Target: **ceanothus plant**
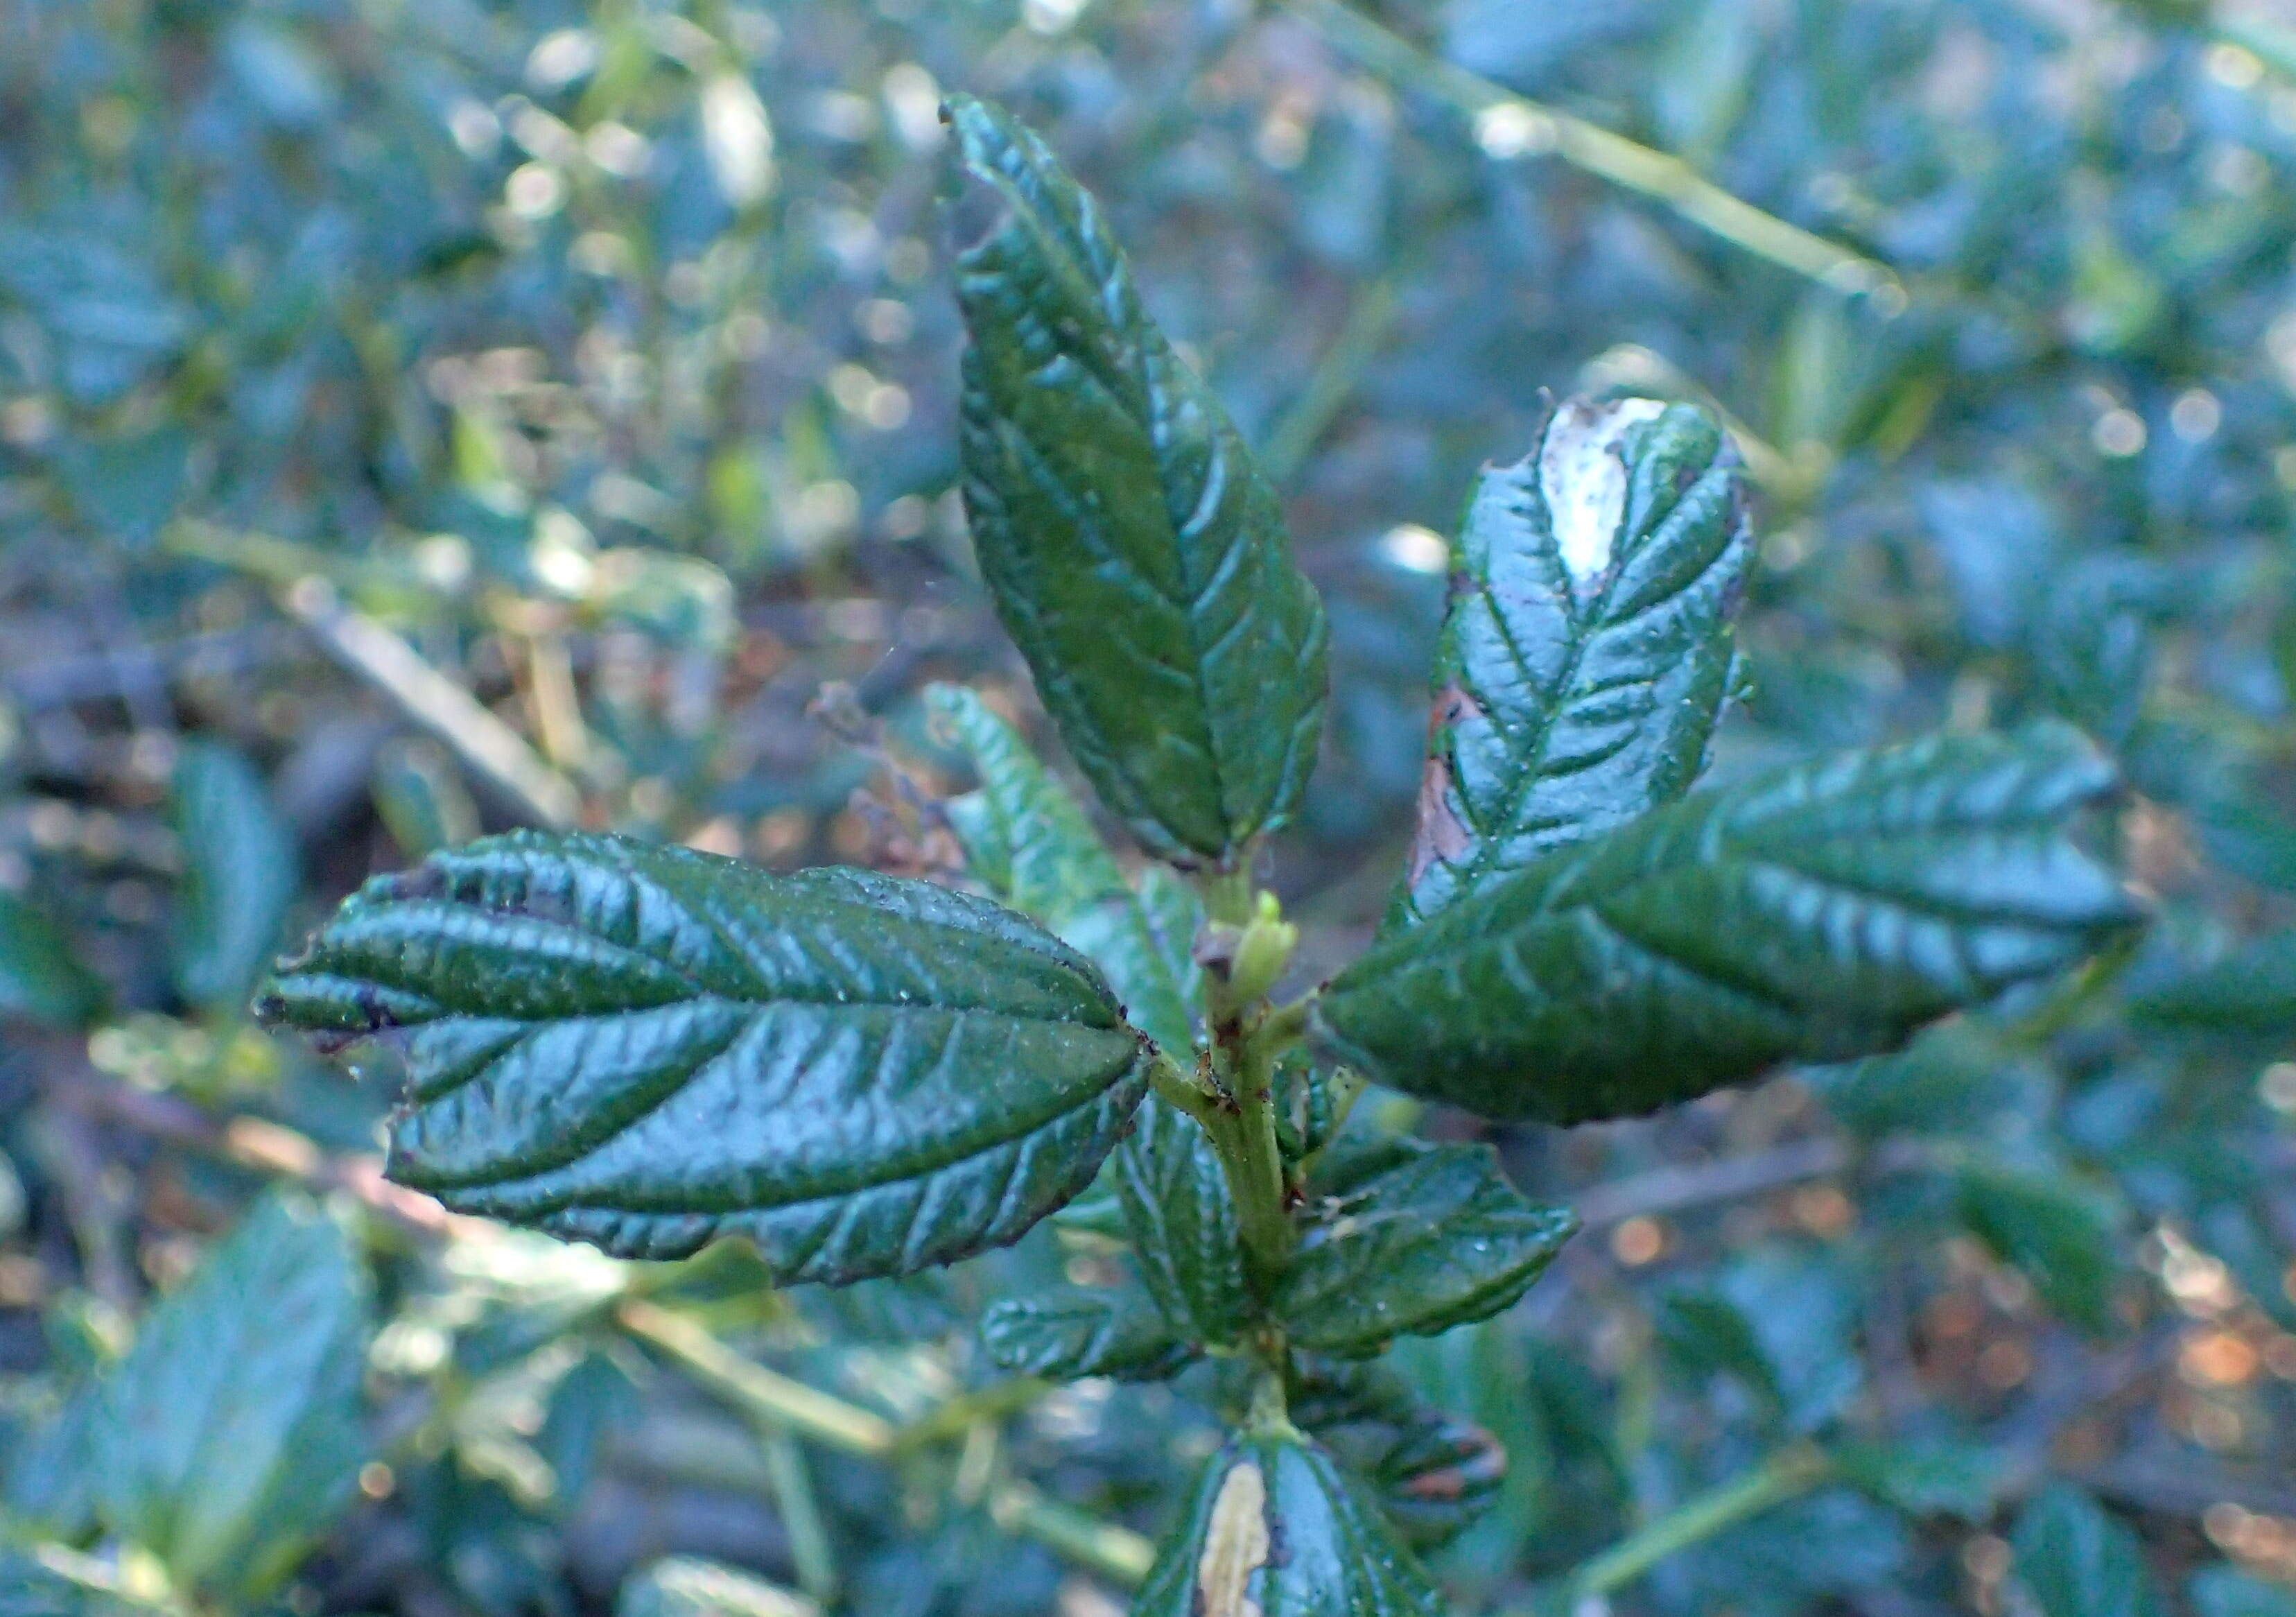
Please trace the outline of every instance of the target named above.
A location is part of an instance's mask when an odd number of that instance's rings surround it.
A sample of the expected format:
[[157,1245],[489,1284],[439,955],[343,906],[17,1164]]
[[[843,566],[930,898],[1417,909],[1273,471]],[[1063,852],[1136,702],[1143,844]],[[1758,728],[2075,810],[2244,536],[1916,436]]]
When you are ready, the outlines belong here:
[[1886,1051],[1932,1020],[2072,966],[2139,918],[2116,879],[2068,840],[2069,821],[2113,785],[2106,762],[2068,729],[1953,735],[1800,766],[1688,796],[1742,672],[1731,621],[1756,552],[1731,444],[1700,410],[1637,398],[1562,404],[1523,459],[1487,472],[1466,514],[1439,654],[1418,836],[1375,942],[1330,981],[1277,1004],[1297,934],[1254,878],[1258,849],[1294,814],[1316,754],[1325,696],[1324,610],[1291,556],[1277,501],[1219,404],[1147,317],[1097,208],[1027,128],[979,101],[952,103],[964,317],[963,488],[984,578],[1078,766],[1153,860],[1132,882],[1058,780],[968,691],[937,687],[928,702],[983,779],[950,813],[980,894],[854,869],[775,875],[728,859],[603,835],[509,834],[369,882],[264,989],[261,1014],[338,1041],[385,1034],[402,1053],[407,1089],[391,1124],[390,1175],[451,1206],[655,1260],[741,1235],[782,1282],[841,1284],[910,1273],[1013,1241],[1098,1181],[1121,1211],[1137,1285],[1002,1301],[982,1325],[998,1362],[1041,1376],[1165,1378],[1212,1354],[1245,1384],[1233,1435],[1206,1466],[1135,1609],[1144,1617],[1436,1613],[1441,1600],[1415,1555],[1463,1528],[1504,1463],[1480,1432],[1421,1408],[1375,1358],[1398,1335],[1438,1333],[1508,1307],[1553,1259],[1574,1219],[1518,1195],[1488,1150],[1346,1131],[1349,1106],[1369,1081],[1493,1117],[1567,1124],[1638,1113],[1802,1062]]

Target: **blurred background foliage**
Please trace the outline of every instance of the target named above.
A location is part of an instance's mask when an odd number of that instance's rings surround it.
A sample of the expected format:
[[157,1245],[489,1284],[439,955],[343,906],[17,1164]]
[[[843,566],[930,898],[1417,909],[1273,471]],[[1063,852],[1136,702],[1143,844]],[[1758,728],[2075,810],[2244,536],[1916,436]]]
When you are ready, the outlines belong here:
[[[2122,753],[2134,791],[2104,834],[2162,917],[2141,949],[2046,996],[1938,1029],[1901,1056],[1791,1077],[1649,1123],[1493,1135],[1528,1193],[1578,1205],[1590,1229],[1515,1311],[1392,1361],[1512,1456],[1488,1514],[1436,1558],[1463,1612],[2288,1616],[2296,1591],[2296,32],[2230,0],[1612,0],[1611,4],[1210,0],[0,0],[0,1613],[1111,1613],[1213,1433],[1218,1392],[1001,1381],[971,1335],[983,1301],[1119,1260],[1089,1211],[949,1275],[837,1294],[763,1292],[737,1252],[651,1268],[455,1219],[380,1181],[373,1132],[387,1096],[249,1029],[242,1006],[263,962],[364,874],[508,824],[584,824],[791,864],[946,865],[939,795],[969,784],[922,715],[928,679],[962,679],[1041,735],[1040,715],[979,590],[952,485],[956,332],[937,206],[941,87],[1009,101],[1103,195],[1153,306],[1261,447],[1335,621],[1336,703],[1310,813],[1271,864],[1318,970],[1357,948],[1394,876],[1417,775],[1447,538],[1477,465],[1520,452],[1545,390],[1621,388],[1702,399],[1732,420],[1757,479],[1767,543],[1747,628],[1757,689],[1726,729],[1717,770],[1923,730],[2068,714]],[[1459,1138],[1469,1124],[1390,1104],[1379,1122]]]

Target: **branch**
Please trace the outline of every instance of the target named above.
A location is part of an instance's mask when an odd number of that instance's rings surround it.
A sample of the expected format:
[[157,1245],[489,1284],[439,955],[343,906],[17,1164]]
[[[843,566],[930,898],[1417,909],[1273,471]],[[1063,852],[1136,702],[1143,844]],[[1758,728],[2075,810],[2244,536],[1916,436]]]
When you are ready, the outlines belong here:
[[1657,202],[1722,241],[1844,294],[1883,294],[1895,303],[1905,295],[1894,274],[1883,264],[1767,213],[1709,181],[1685,162],[1551,106],[1513,94],[1480,75],[1431,55],[1338,0],[1277,0],[1366,69],[1406,88],[1422,92],[1475,120],[1480,142],[1495,156],[1551,154],[1581,170]]

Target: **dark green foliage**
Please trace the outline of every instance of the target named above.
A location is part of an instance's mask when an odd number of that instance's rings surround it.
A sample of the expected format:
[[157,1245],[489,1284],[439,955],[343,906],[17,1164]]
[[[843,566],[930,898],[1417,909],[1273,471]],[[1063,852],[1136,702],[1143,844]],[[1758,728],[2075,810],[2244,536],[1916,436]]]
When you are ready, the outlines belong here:
[[406,1050],[408,1107],[393,1120],[391,1174],[457,1208],[525,1222],[630,1255],[679,1256],[730,1230],[750,1236],[783,1278],[849,1280],[908,1272],[1012,1240],[1082,1187],[1124,1129],[1145,1088],[1144,1045],[1089,963],[1010,912],[922,883],[832,868],[781,879],[730,860],[609,838],[516,834],[433,857],[414,873],[371,882],[267,988],[259,1009],[273,1022],[346,1036],[387,1033]]
[[1713,728],[1738,676],[1733,623],[1756,548],[1744,509],[1737,454],[1712,421],[1694,408],[1634,398],[1608,404],[1572,398],[1549,414],[1523,460],[1485,472],[1466,515],[1436,661],[1429,754],[1408,869],[1387,915],[1390,929],[1418,922],[1549,851],[1625,823],[1684,794],[1704,765]]
[[1289,1400],[1292,1418],[1375,1492],[1383,1514],[1409,1547],[1423,1555],[1442,1547],[1472,1526],[1496,1504],[1507,1474],[1509,1454],[1488,1432],[1422,1401],[1403,1377],[1384,1366],[1361,1361],[1309,1358],[1297,1362]]
[[2161,1608],[2136,1536],[2080,1490],[2062,1484],[2049,1487],[2028,1504],[2017,1521],[2011,1538],[2015,1577],[2043,1617],[2154,1617]]
[[2118,1211],[2107,1196],[2062,1171],[1975,1160],[1961,1169],[1957,1182],[1958,1209],[1972,1231],[2000,1259],[2024,1272],[2053,1310],[2083,1329],[2101,1334],[2112,1326],[2113,1293],[2121,1275]]
[[1234,1208],[1219,1161],[1203,1131],[1162,1099],[1152,1097],[1139,1109],[1135,1130],[1111,1157],[1111,1175],[1122,1205],[1140,1277],[1177,1334],[1193,1344],[1224,1344],[1234,1341],[1245,1323],[1247,1302]]
[[256,1599],[275,1588],[337,1516],[369,1451],[359,1392],[369,1331],[366,1285],[344,1232],[331,1219],[279,1198],[264,1203],[143,1322],[132,1351],[108,1376],[101,1431],[93,1448],[100,1513],[111,1531],[153,1553],[178,1585],[237,1602]]
[[102,1007],[105,997],[103,985],[77,956],[67,936],[22,898],[0,889],[0,1017],[17,1017],[64,1029],[85,1025]]
[[1077,1290],[1046,1298],[1006,1299],[992,1305],[983,1317],[980,1334],[992,1358],[1007,1371],[1062,1380],[1103,1375],[1120,1380],[1165,1380],[1196,1356],[1190,1345],[1175,1339],[1164,1319],[1144,1294]]
[[1316,753],[1324,701],[1326,625],[1316,592],[1292,566],[1277,502],[1221,407],[1147,317],[1096,204],[1073,184],[1038,138],[996,109],[961,96],[948,109],[967,188],[959,209],[958,293],[972,342],[965,356],[961,442],[966,505],[985,579],[1072,752],[1102,796],[1152,852],[1223,861],[1293,816]]
[[1292,1341],[1315,1350],[1343,1354],[1375,1353],[1397,1334],[1434,1334],[1502,1310],[1521,1295],[1578,1227],[1568,1210],[1534,1208],[1507,1183],[1488,1147],[1416,1146],[1399,1161],[1354,1181],[1333,1186],[1304,1229],[1300,1250],[1273,1302]]
[[1292,1435],[1247,1433],[1234,1438],[1204,1465],[1180,1522],[1132,1607],[1136,1617],[1241,1617],[1254,1610],[1267,1617],[1442,1617],[1443,1603],[1431,1579],[1324,1451]]
[[2069,966],[2133,923],[2139,914],[2112,877],[2065,839],[2069,817],[2112,789],[2111,769],[2072,732],[2049,727],[2018,737],[1955,736],[1784,770],[1659,811],[1582,846],[1550,854],[1422,926],[1387,939],[1340,973],[1320,1000],[1319,1022],[1337,1053],[1395,1087],[1494,1115],[1568,1122],[1630,1114],[1754,1078],[1789,1060],[1834,1059],[1890,1048],[1932,1019]]
[[2284,1038],[2296,1032],[2296,932],[2285,932],[2258,938],[2224,958],[2181,974],[2132,997],[2129,1007],[2131,1017],[2144,1026],[2169,1030],[2261,1038]]

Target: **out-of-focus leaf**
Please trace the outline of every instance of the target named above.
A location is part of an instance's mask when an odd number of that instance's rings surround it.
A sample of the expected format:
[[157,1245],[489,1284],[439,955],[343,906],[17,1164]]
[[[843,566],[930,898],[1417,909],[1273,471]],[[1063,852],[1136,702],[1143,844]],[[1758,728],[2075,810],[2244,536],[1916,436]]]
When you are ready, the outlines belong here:
[[2113,1293],[2122,1270],[2118,1241],[2119,1211],[2101,1192],[2057,1170],[2032,1169],[1980,1160],[1964,1165],[1957,1176],[1957,1200],[1962,1219],[1997,1257],[2025,1274],[2054,1312],[2090,1332],[2102,1333],[2112,1326]]
[[1955,735],[1779,771],[1662,809],[1580,846],[1559,850],[1369,950],[1332,981],[1316,1005],[1317,1023],[1333,1053],[1385,1083],[1494,1116],[1569,1122],[1630,1114],[1754,1078],[1789,1060],[1841,1058],[1892,1048],[1928,1021],[2068,967],[2136,923],[2140,914],[2115,880],[2067,840],[2069,819],[2112,788],[2112,771],[2077,734],[2051,726],[2017,735]]
[[1441,1617],[1445,1607],[1436,1586],[1369,1501],[1320,1448],[1292,1437],[1245,1433],[1234,1437],[1206,1464],[1185,1510],[1132,1607],[1135,1617],[1244,1617],[1253,1610],[1274,1617],[1344,1613],[1348,1617]]
[[2043,1617],[2157,1617],[2161,1605],[2136,1537],[2080,1490],[2059,1483],[2044,1490],[2024,1508],[2012,1535],[2014,1574]]
[[997,109],[959,96],[947,109],[967,188],[961,203],[958,296],[972,341],[964,359],[960,449],[974,546],[1003,621],[1033,668],[1041,696],[1087,777],[1150,850],[1169,858],[1223,859],[1292,817],[1315,757],[1324,703],[1326,621],[1314,588],[1292,563],[1278,504],[1214,395],[1185,366],[1141,307],[1124,261],[1095,205],[1035,135]]
[[99,1453],[99,1510],[112,1531],[154,1553],[179,1585],[232,1600],[254,1600],[276,1587],[345,1506],[369,1448],[361,1423],[360,1383],[369,1329],[366,1283],[345,1234],[332,1220],[277,1196],[265,1202],[143,1321],[133,1349],[108,1376]]
[[1306,1226],[1300,1245],[1272,1301],[1292,1342],[1311,1350],[1344,1355],[1371,1354],[1398,1334],[1431,1334],[1495,1313],[1513,1303],[1553,1259],[1578,1221],[1568,1210],[1533,1207],[1506,1181],[1489,1146],[1423,1146],[1393,1167],[1337,1190]]
[[1549,851],[1624,824],[1686,792],[1704,764],[1712,731],[1738,677],[1733,620],[1756,549],[1740,486],[1738,456],[1717,425],[1696,408],[1638,398],[1603,403],[1575,398],[1553,410],[1524,459],[1485,473],[1468,512],[1434,671],[1435,697],[1414,843],[1385,923],[1390,931],[1417,923]]
[[732,1567],[694,1557],[678,1556],[659,1560],[632,1574],[623,1584],[615,1605],[616,1617],[818,1617],[820,1608],[813,1601]]
[[299,859],[294,841],[275,810],[261,776],[242,754],[218,743],[185,743],[174,771],[171,809],[184,869],[172,942],[176,981],[184,998],[212,1011],[238,1010],[269,959],[298,888]]
[[2186,1601],[2197,1617],[2296,1617],[2296,1592],[2284,1584],[2269,1581],[2226,1563],[2195,1571],[2185,1585]]
[[1131,1381],[1161,1381],[1176,1374],[1195,1358],[1195,1349],[1174,1337],[1165,1319],[1144,1295],[1078,1289],[1050,1297],[1002,1299],[989,1307],[980,1329],[991,1358],[1009,1372],[1066,1381],[1100,1375]]
[[612,838],[515,833],[434,856],[414,872],[370,882],[269,985],[260,1008],[267,1020],[342,1038],[385,1033],[406,1051],[409,1104],[393,1118],[390,1172],[460,1210],[507,1219],[632,1256],[681,1257],[727,1231],[749,1235],[783,1280],[850,1280],[911,1272],[1011,1241],[1082,1188],[1122,1134],[1146,1087],[1147,1049],[1089,962],[1008,910],[923,882],[832,868],[781,878],[728,859]]
[[1724,1372],[1742,1381],[1796,1432],[1813,1432],[1842,1413],[1862,1384],[1862,1372],[1852,1345],[1856,1297],[1841,1266],[1822,1252],[1762,1247],[1733,1260],[1710,1286],[1677,1288],[1665,1294],[1656,1318],[1661,1339],[1676,1355],[1696,1367]]
[[0,888],[0,1017],[18,1017],[62,1029],[85,1026],[100,1014],[106,997],[102,982],[78,959],[62,932],[20,898]]
[[1910,1440],[1898,1441],[1843,1444],[1833,1452],[1841,1474],[1866,1493],[1913,1516],[1948,1515],[1973,1524],[1988,1520],[2012,1476],[2011,1457],[1996,1449],[1964,1442]]
[[2296,931],[2277,932],[2251,940],[2224,958],[2185,973],[2133,997],[2128,1003],[2129,1016],[2141,1026],[2187,1033],[2209,1033],[2243,1038],[2281,1038],[2296,1031]]

